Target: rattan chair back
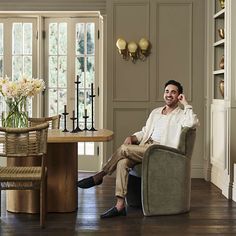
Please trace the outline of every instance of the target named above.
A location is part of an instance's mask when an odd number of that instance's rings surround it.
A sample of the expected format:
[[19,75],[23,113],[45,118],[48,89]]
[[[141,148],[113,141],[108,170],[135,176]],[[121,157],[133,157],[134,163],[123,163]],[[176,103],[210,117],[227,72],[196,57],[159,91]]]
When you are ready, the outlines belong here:
[[50,123],[49,124],[49,128],[52,129],[59,129],[60,127],[60,121],[61,115],[57,115],[49,117],[35,118],[28,118],[29,124],[29,126],[33,126],[46,122]]
[[[45,161],[47,150],[47,137],[49,124],[47,122],[33,127],[25,128],[6,128],[0,127],[0,156],[11,160],[7,160],[7,166],[0,166],[0,204],[1,202],[1,190],[19,190],[40,189],[40,224],[42,228],[44,226],[46,210],[45,204],[46,194],[46,165],[45,167],[46,159]],[[33,158],[39,158],[41,165],[39,166],[29,166]],[[22,166],[22,162],[18,160],[23,158],[27,165]],[[0,215],[1,213],[1,206],[0,208]]]

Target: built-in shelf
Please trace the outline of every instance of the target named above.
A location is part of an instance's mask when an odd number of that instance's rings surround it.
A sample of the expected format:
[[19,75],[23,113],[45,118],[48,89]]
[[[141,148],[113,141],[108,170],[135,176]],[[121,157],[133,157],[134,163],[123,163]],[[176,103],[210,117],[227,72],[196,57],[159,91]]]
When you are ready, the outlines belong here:
[[223,40],[220,40],[214,43],[213,46],[216,46],[214,47],[219,46],[224,46],[225,40],[226,39],[221,39]]
[[217,18],[224,18],[225,10],[226,9],[223,9],[221,10],[214,15],[215,20]]
[[221,70],[219,70],[213,71],[213,75],[218,75],[226,73],[225,72],[225,70],[223,69]]
[[226,47],[226,42],[225,38],[222,39],[220,34],[219,33],[219,29],[223,29],[225,31],[226,27],[225,26],[225,17],[227,13],[226,9],[224,7],[222,10],[219,0],[214,0],[215,10],[215,14],[214,14],[212,19],[214,23],[213,46],[213,52],[214,68],[212,72],[213,78],[212,84],[213,88],[213,100],[220,100],[224,101],[224,96],[222,96],[222,88],[220,88],[220,84],[226,79],[225,76],[225,69],[220,69],[225,67],[224,66],[224,58]]

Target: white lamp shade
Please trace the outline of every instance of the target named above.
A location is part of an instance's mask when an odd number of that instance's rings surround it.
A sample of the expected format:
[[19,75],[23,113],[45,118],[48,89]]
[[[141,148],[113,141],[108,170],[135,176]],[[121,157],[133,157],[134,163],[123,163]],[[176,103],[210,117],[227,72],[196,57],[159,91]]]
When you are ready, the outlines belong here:
[[141,50],[147,50],[148,49],[149,43],[147,39],[143,38],[141,38],[139,42],[139,46]]
[[130,53],[135,53],[138,47],[138,45],[133,41],[132,41],[128,43],[128,49]]
[[119,38],[116,43],[117,48],[120,50],[124,50],[126,47],[126,41],[124,39],[120,38]]

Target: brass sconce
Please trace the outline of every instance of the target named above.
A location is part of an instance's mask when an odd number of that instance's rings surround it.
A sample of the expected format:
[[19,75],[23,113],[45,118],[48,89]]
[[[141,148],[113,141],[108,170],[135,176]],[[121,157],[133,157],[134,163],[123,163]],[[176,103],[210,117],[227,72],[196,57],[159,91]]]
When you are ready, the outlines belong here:
[[118,47],[119,52],[122,56],[123,59],[126,59],[127,57],[127,44],[125,40],[121,38],[119,38],[116,43],[117,49]]
[[150,54],[150,45],[149,41],[145,38],[141,38],[138,44],[136,42],[132,41],[127,44],[125,40],[121,38],[119,38],[116,43],[117,48],[123,59],[128,60],[129,60],[130,57],[133,63],[134,63],[139,59],[143,61],[145,61],[147,56]]
[[137,48],[138,50],[138,45],[133,41],[132,41],[128,43],[128,51],[129,55],[131,58],[132,62],[135,62],[137,59],[138,55]]
[[140,51],[142,55],[146,57],[148,56],[150,52],[149,51],[150,44],[149,44],[148,40],[144,39],[146,38],[141,38],[139,42]]

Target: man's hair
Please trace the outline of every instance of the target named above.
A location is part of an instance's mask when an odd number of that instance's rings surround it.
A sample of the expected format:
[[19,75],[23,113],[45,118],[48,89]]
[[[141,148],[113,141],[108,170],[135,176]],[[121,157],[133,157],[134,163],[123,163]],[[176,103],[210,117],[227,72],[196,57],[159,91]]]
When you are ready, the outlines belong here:
[[178,82],[174,80],[170,80],[166,82],[165,85],[164,89],[169,85],[175,85],[178,89],[179,94],[182,94],[183,92],[183,86]]

